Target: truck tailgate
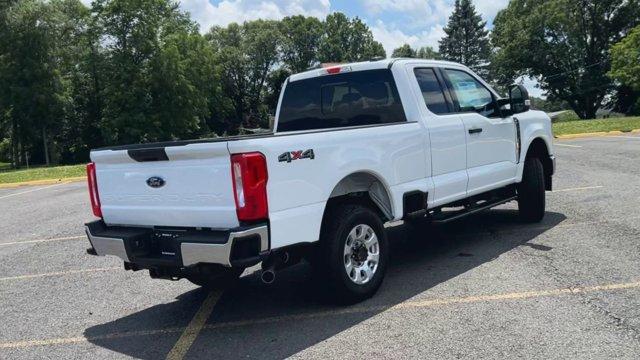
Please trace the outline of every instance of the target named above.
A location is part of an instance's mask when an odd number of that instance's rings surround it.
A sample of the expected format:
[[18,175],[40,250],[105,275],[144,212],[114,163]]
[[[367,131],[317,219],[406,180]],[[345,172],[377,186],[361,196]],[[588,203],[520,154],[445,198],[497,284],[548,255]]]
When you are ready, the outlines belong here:
[[154,158],[136,156],[136,150],[100,150],[91,152],[91,159],[95,163],[99,196],[104,222],[112,225],[199,227],[228,229],[239,226],[237,217],[231,177],[230,157],[226,141],[163,147],[152,149],[162,156]]

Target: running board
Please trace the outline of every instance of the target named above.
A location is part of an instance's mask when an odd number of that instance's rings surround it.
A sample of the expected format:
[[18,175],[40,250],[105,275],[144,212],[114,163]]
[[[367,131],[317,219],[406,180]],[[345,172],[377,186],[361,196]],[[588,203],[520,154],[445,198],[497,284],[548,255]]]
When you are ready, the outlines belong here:
[[[483,204],[467,209],[455,212],[448,217],[447,214],[441,213],[436,216],[432,217],[432,223],[437,224],[442,224],[457,220],[473,214],[475,214],[489,209],[494,207],[517,199],[517,195],[501,199],[487,202]],[[442,216],[442,218],[439,217]]]

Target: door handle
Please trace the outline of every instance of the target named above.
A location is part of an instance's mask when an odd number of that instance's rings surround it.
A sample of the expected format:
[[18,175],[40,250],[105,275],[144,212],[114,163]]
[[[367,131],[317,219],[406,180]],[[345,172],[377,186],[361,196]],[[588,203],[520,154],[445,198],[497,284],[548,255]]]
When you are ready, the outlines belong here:
[[469,134],[480,133],[484,130],[481,128],[473,128],[468,130]]

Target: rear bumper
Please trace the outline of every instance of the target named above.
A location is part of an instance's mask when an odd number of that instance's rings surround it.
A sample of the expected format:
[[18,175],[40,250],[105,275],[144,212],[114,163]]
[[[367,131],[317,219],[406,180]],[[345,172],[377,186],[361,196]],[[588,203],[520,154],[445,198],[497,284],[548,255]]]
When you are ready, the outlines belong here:
[[95,254],[100,256],[111,255],[116,256],[128,263],[135,264],[141,268],[162,267],[186,267],[202,263],[222,265],[228,267],[234,266],[241,267],[252,265],[260,261],[262,255],[269,250],[269,230],[267,224],[262,224],[226,230],[205,230],[146,228],[115,226],[108,226],[101,220],[85,224],[85,231]]

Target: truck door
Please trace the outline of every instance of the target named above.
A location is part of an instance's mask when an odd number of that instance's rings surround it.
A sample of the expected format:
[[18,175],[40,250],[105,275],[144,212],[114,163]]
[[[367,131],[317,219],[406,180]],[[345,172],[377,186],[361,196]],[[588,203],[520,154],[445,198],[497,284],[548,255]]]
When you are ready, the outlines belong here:
[[515,147],[516,137],[514,120],[512,116],[502,118],[495,104],[495,95],[481,82],[470,73],[463,70],[446,68],[442,70],[445,75],[450,94],[464,126],[467,148],[467,171],[469,179],[467,190],[467,196],[473,195],[512,183],[517,171]]
[[439,72],[435,68],[422,65],[408,66],[409,77],[415,79],[414,88],[418,98],[418,105],[424,121],[429,132],[431,161],[431,174],[434,185],[433,196],[430,196],[430,207],[442,205],[466,197],[466,193],[468,178],[466,169],[467,163],[466,135],[464,125],[461,118],[455,111],[450,95],[445,91],[444,80]]

